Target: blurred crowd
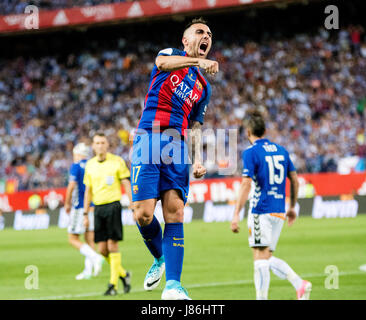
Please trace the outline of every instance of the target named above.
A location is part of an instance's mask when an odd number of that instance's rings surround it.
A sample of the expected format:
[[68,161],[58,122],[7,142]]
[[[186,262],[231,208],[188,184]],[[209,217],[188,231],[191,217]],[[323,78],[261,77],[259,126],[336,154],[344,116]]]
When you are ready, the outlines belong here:
[[68,8],[76,7],[91,6],[106,4],[110,4],[124,2],[131,2],[137,0],[2,0],[0,3],[0,15],[21,14],[25,12],[25,7],[28,5],[33,5],[37,6],[41,10],[52,10]]
[[[217,176],[218,169],[240,162],[241,152],[249,145],[242,123],[247,108],[257,108],[265,114],[267,121],[267,134],[270,139],[285,146],[289,151],[298,172],[325,172],[336,171],[339,158],[351,156],[366,157],[366,44],[362,27],[352,26],[331,36],[324,28],[314,35],[299,34],[289,39],[246,42],[242,45],[216,41],[209,57],[220,62],[220,72],[214,77],[208,77],[213,89],[212,97],[205,118],[203,129],[238,129],[238,152],[233,159],[229,157],[229,152],[219,154],[214,162],[206,162],[209,177]],[[155,56],[166,44],[136,43],[136,49],[126,53],[122,39],[114,50],[70,54],[60,62],[53,55],[35,59],[18,58],[0,61],[0,177],[19,180],[18,190],[37,188],[62,187],[66,185],[69,167],[72,162],[72,149],[74,144],[81,141],[90,143],[90,137],[96,130],[103,130],[110,137],[111,151],[128,160],[130,147],[129,139],[140,118]],[[205,152],[216,137],[208,135],[205,139]],[[234,174],[240,174],[241,168],[240,164]]]

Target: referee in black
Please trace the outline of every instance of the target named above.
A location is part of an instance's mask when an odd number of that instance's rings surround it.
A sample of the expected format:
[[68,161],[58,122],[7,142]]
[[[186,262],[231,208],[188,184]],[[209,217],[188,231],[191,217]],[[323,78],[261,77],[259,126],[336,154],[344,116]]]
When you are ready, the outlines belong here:
[[121,258],[121,254],[119,250],[118,242],[123,240],[123,229],[121,217],[122,207],[120,202],[122,194],[121,187],[122,185],[132,205],[131,187],[130,180],[130,172],[122,158],[118,156],[108,152],[109,143],[104,133],[98,132],[93,137],[93,142],[92,146],[96,156],[88,161],[85,168],[84,183],[86,187],[84,202],[84,222],[87,227],[89,222],[87,214],[91,201],[95,204],[94,219],[94,225],[95,241],[98,245],[98,250],[106,259],[110,266],[110,279],[107,290],[104,295],[116,295],[118,287],[118,279],[121,278],[124,288],[124,293],[128,293],[131,288],[131,274],[122,267]]

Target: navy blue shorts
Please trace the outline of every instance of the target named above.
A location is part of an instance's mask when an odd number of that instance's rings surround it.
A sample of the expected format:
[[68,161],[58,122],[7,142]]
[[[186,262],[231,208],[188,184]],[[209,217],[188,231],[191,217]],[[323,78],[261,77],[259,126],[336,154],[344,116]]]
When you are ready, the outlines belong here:
[[160,199],[161,192],[168,190],[175,189],[180,191],[184,203],[187,202],[189,189],[189,170],[188,147],[184,140],[178,135],[173,137],[165,132],[161,133],[150,133],[137,131],[134,138],[133,145],[131,168],[131,179],[132,197],[133,201],[139,201],[149,199]]

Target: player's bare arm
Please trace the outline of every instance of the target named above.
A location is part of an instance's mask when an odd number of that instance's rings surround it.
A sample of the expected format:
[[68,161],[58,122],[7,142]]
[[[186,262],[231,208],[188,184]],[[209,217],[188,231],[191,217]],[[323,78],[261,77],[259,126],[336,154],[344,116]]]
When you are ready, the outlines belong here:
[[288,226],[292,225],[296,219],[295,205],[296,205],[298,195],[298,191],[299,185],[296,171],[293,171],[289,172],[288,177],[290,181],[290,206],[286,214],[288,221]]
[[219,65],[217,61],[195,57],[179,56],[157,56],[155,63],[158,69],[165,72],[171,72],[177,70],[195,66],[204,69],[206,73],[212,74],[216,74],[219,70]]
[[90,186],[86,186],[85,191],[84,198],[84,224],[85,228],[88,228],[89,224],[89,222],[88,215],[86,213],[88,213],[90,209],[90,206],[92,198],[92,189]]
[[242,182],[240,186],[238,197],[235,206],[233,217],[231,224],[231,228],[234,233],[238,233],[240,229],[239,226],[239,218],[240,220],[239,214],[242,209],[243,209],[245,204],[248,199],[251,188],[252,180],[250,177],[243,177]]
[[71,210],[71,201],[73,190],[74,190],[77,183],[75,182],[77,181],[70,181],[68,184],[66,192],[65,202],[64,207],[67,214],[69,214]]
[[202,147],[202,135],[201,124],[197,121],[192,121],[191,126],[191,141],[192,151],[191,149],[193,168],[193,176],[198,179],[199,178],[203,177],[206,173],[207,171],[205,167],[203,166],[202,161],[202,155],[201,151]]

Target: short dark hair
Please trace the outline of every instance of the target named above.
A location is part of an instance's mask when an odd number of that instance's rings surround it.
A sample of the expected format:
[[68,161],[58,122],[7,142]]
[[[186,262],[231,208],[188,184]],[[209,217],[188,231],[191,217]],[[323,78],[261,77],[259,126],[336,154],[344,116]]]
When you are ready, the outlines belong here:
[[105,133],[101,131],[96,132],[93,136],[92,139],[95,139],[93,138],[97,136],[102,137],[106,137]]
[[208,25],[208,22],[204,19],[202,18],[204,17],[198,17],[200,18],[195,18],[193,19],[186,25],[183,33],[189,28],[193,25],[196,24],[203,24]]
[[245,115],[244,120],[243,122],[245,127],[250,130],[253,135],[257,137],[262,137],[264,134],[266,130],[265,121],[263,116],[262,113],[257,110],[248,110]]

